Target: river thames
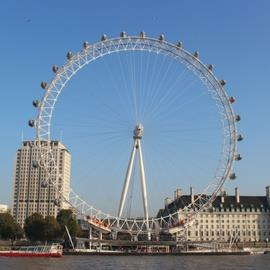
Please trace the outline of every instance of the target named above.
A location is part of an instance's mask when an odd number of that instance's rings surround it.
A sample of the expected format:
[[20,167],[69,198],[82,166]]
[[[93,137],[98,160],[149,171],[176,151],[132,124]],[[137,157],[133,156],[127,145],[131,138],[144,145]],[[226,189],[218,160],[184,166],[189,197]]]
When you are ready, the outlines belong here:
[[110,269],[115,269],[119,270],[124,269],[137,269],[152,270],[156,269],[169,270],[179,269],[184,270],[191,270],[195,269],[206,270],[228,270],[232,269],[236,270],[245,269],[249,270],[254,269],[258,270],[265,269],[269,269],[270,255],[258,255],[236,256],[171,256],[164,256],[65,256],[61,258],[0,258],[0,270],[48,270],[61,269],[70,270],[101,269],[109,270]]

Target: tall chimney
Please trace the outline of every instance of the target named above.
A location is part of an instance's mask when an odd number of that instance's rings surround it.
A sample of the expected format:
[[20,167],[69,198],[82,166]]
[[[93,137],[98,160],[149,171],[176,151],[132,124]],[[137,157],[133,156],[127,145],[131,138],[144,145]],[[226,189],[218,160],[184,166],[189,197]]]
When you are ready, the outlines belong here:
[[181,197],[181,190],[182,189],[178,188],[174,191],[174,200],[176,200]]
[[266,196],[269,207],[270,205],[270,186],[267,186],[266,189]]
[[191,203],[194,203],[194,191],[193,187],[190,187],[190,191]]
[[237,203],[240,203],[240,194],[239,189],[237,186],[235,189],[235,198]]
[[225,192],[223,186],[220,191],[221,203],[224,203],[225,201],[225,196],[224,198]]
[[166,209],[171,202],[172,204],[172,199],[168,197],[166,197],[164,201],[165,207]]

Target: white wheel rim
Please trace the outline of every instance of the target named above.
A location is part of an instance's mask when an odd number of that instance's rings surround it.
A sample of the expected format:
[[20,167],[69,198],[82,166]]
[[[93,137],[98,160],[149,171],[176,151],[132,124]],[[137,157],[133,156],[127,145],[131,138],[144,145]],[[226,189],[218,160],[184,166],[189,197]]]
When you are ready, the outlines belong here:
[[[188,214],[188,223],[192,221],[199,211],[207,207],[212,203],[232,170],[237,146],[237,136],[235,116],[228,96],[224,88],[220,82],[210,70],[197,58],[182,48],[168,42],[146,37],[135,37],[115,38],[96,43],[77,53],[62,67],[57,71],[55,76],[47,86],[44,96],[40,104],[38,116],[36,122],[36,141],[39,148],[40,156],[39,164],[46,172],[47,180],[57,191],[62,199],[75,209],[78,214],[87,215],[94,217],[109,224],[117,230],[123,230],[131,232],[142,232],[146,231],[146,221],[142,219],[123,219],[103,212],[81,199],[71,188],[68,201],[52,180],[56,169],[55,163],[49,146],[46,142],[50,141],[51,129],[51,121],[56,103],[59,96],[67,83],[80,69],[99,58],[112,53],[117,53],[121,51],[127,51],[138,50],[158,53],[172,57],[183,64],[201,79],[202,83],[206,85],[217,105],[220,113],[223,125],[224,139],[222,154],[214,179],[208,184],[200,195],[196,196],[196,199],[182,210]],[[149,220],[149,230],[155,231],[161,228],[165,229],[169,227],[178,220],[178,211],[158,218],[153,218]],[[205,197],[204,194],[212,194]]]

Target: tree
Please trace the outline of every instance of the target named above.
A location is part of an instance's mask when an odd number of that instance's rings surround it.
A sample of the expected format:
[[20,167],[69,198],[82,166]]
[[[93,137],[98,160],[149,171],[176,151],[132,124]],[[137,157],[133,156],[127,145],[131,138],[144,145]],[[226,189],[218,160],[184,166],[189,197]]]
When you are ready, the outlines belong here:
[[34,241],[50,241],[55,240],[61,237],[60,229],[60,225],[56,221],[55,217],[51,216],[46,216],[48,217],[43,218],[43,216],[37,213],[34,213],[26,219],[24,228],[27,238]]
[[54,216],[48,216],[44,218],[45,228],[44,234],[47,241],[50,241],[55,240],[60,237],[61,233],[61,231],[60,226]]
[[25,223],[24,230],[27,238],[33,241],[42,241],[46,240],[45,231],[45,221],[42,215],[37,213],[35,213],[33,214],[27,218],[26,217]]
[[0,237],[3,239],[10,239],[12,242],[13,245],[13,241],[19,239],[23,237],[23,231],[21,227],[18,223],[16,223],[12,216],[8,213],[1,213],[0,216]]
[[77,224],[76,219],[71,209],[61,209],[57,216],[57,222],[59,223],[61,231],[61,236],[64,237],[65,237],[66,233],[66,229],[65,227],[66,225],[68,229],[71,236],[71,237],[75,237],[81,233],[81,230],[79,225]]

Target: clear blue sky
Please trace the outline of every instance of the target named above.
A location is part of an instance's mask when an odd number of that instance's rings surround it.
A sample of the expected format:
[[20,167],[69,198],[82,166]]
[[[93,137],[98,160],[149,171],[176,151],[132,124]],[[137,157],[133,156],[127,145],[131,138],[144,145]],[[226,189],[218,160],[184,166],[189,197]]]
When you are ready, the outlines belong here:
[[[269,54],[270,42],[270,1],[254,1],[236,0],[218,1],[193,1],[101,1],[21,1],[0,1],[0,28],[1,74],[0,78],[1,96],[0,103],[1,125],[0,156],[0,203],[9,203],[12,193],[14,160],[16,150],[20,145],[22,130],[26,139],[34,138],[34,132],[27,127],[27,121],[35,116],[35,111],[31,104],[32,100],[41,97],[42,91],[39,86],[41,80],[48,80],[52,77],[51,68],[53,64],[64,64],[66,51],[80,51],[83,41],[88,40],[92,43],[98,41],[103,33],[113,36],[118,36],[123,29],[134,36],[143,29],[150,36],[157,36],[161,33],[165,34],[167,40],[174,42],[182,40],[185,48],[190,51],[199,50],[201,59],[207,63],[213,63],[218,77],[227,81],[227,89],[230,94],[236,97],[235,111],[243,117],[238,128],[245,138],[239,148],[244,159],[237,166],[236,170],[238,177],[236,181],[228,185],[229,191],[235,186],[240,187],[241,194],[264,194],[266,185],[270,184],[269,170],[270,130],[269,120],[270,112],[270,93],[269,88],[270,58]],[[78,191],[83,190],[82,183]],[[176,187],[172,185],[171,192]]]

